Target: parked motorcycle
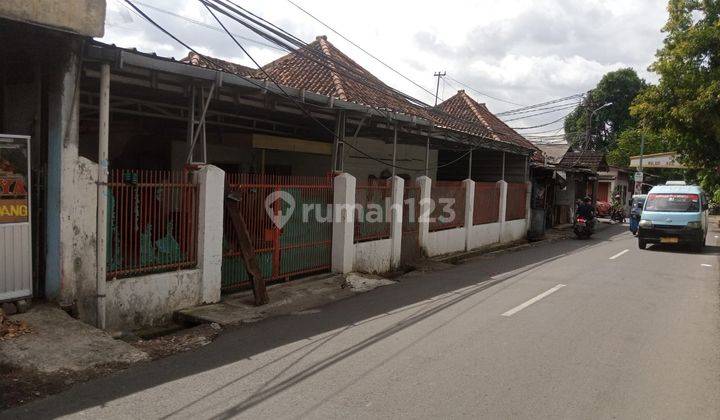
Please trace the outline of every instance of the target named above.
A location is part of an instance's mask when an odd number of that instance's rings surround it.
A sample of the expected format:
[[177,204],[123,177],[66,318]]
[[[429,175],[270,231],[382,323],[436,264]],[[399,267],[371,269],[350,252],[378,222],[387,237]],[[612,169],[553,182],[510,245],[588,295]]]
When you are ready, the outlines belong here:
[[575,234],[579,239],[588,238],[594,233],[594,220],[592,219],[589,220],[582,216],[577,216],[574,223],[573,230]]

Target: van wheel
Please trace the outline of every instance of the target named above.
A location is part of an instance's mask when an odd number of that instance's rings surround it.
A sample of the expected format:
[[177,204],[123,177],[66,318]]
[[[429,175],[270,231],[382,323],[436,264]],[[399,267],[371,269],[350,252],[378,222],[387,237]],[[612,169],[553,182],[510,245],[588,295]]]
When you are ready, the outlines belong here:
[[638,239],[638,245],[639,249],[644,250],[646,249],[647,244],[645,240]]

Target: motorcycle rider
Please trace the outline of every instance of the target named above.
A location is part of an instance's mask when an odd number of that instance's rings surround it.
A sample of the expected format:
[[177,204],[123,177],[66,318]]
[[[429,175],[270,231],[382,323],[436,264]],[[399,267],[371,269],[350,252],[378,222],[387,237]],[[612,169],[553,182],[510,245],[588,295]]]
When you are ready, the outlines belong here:
[[576,213],[577,216],[580,216],[585,218],[587,222],[589,227],[594,227],[595,211],[592,205],[591,197],[587,196],[583,198],[582,203],[578,207]]

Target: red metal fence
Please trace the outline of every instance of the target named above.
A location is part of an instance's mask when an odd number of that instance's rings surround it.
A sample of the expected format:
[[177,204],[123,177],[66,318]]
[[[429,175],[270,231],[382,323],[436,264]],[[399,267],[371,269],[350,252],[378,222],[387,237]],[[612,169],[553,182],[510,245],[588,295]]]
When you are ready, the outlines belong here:
[[354,238],[354,243],[366,241],[385,239],[390,237],[391,231],[391,224],[389,211],[392,195],[392,183],[388,180],[378,180],[367,183],[356,185],[356,210],[355,215]]
[[465,212],[465,189],[464,184],[460,181],[435,181],[431,187],[431,199],[433,208],[430,217],[429,231],[435,231],[460,227],[464,226]]
[[475,185],[473,214],[473,224],[478,225],[490,223],[494,223],[499,221],[499,211],[500,191],[496,183],[486,182],[476,182]]
[[526,199],[527,185],[524,183],[508,183],[507,198],[506,219],[507,221],[525,219],[526,217]]
[[[231,193],[238,201],[239,209],[245,220],[263,278],[269,281],[289,278],[301,274],[329,270],[331,255],[333,189],[331,177],[280,176],[251,174],[226,174],[227,195]],[[243,261],[237,236],[229,220],[229,214],[225,212],[223,245],[222,288],[226,291],[250,286],[249,277]],[[280,226],[273,222],[273,218],[278,221]]]
[[195,267],[197,263],[198,187],[194,182],[189,181],[189,173],[153,170],[118,170],[110,170],[108,183],[107,277],[111,279]]

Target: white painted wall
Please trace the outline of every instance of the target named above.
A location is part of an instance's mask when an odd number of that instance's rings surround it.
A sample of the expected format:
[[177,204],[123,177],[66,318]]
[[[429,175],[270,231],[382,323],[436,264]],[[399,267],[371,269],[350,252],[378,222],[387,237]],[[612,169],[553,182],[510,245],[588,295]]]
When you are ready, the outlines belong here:
[[493,244],[498,243],[500,239],[500,223],[489,223],[487,224],[477,225],[470,227],[469,244],[469,248],[470,250]]
[[107,329],[111,331],[131,330],[140,326],[152,326],[165,324],[171,320],[174,311],[201,304],[203,300],[202,274],[201,270],[195,269],[149,275],[145,276],[107,281],[106,317]]
[[446,254],[463,251],[465,250],[466,237],[465,236],[465,228],[454,228],[433,232],[429,232],[425,247],[427,255],[431,257]]
[[501,242],[505,243],[520,240],[525,238],[527,234],[527,229],[528,227],[527,220],[523,219],[518,219],[520,220],[516,220],[505,222],[502,232]]
[[391,259],[392,239],[382,239],[382,240],[362,242],[354,244],[355,251],[353,271],[378,274],[390,271],[391,267]]

